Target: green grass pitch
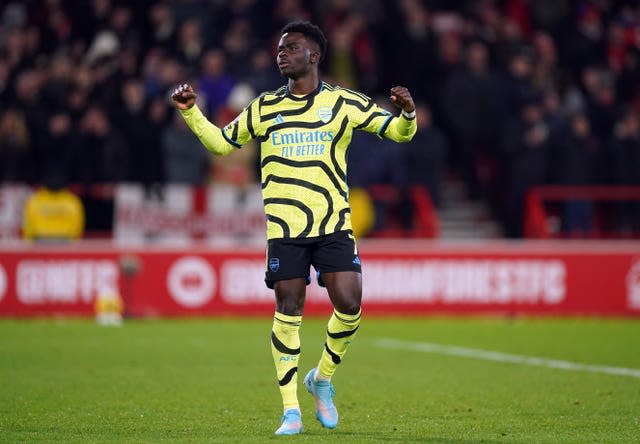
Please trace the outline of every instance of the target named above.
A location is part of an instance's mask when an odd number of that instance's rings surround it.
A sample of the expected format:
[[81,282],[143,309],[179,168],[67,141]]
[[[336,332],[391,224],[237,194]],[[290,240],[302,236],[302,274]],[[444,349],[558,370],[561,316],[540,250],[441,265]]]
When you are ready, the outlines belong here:
[[0,320],[0,442],[131,443],[240,443],[289,442],[358,443],[640,443],[640,377],[503,362],[399,348],[380,348],[380,339],[441,344],[595,365],[640,369],[640,322],[636,320],[457,318],[402,318],[388,319],[365,317],[355,340],[334,378],[341,421],[336,431],[323,430],[314,418],[312,400],[302,387],[301,379],[317,362],[324,339],[325,319],[307,317],[303,322],[299,392],[306,433],[293,437],[275,437],[282,409],[269,346],[270,318],[221,318],[186,320],[129,320],[120,328],[99,327],[89,320]]

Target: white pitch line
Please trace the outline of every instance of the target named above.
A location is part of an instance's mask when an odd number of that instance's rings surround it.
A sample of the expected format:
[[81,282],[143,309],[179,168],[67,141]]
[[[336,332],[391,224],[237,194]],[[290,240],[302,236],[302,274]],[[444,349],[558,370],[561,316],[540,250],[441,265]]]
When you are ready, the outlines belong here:
[[482,360],[525,365],[565,370],[607,374],[612,375],[640,378],[640,369],[597,365],[582,364],[582,363],[531,356],[510,354],[501,352],[432,343],[403,341],[388,338],[384,338],[375,342],[376,346],[385,348],[406,350],[470,358]]

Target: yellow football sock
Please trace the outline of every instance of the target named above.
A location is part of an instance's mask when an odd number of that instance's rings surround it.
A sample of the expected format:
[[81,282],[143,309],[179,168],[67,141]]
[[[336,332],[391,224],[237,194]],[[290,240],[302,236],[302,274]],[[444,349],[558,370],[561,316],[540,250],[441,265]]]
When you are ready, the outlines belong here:
[[297,379],[298,361],[300,354],[300,347],[299,330],[302,318],[301,316],[290,316],[275,312],[271,338],[271,347],[284,408],[285,411],[292,408],[299,408],[297,396]]
[[361,315],[361,309],[354,315],[345,314],[334,311],[328,323],[327,333],[325,345],[318,367],[317,377],[321,379],[330,379],[345,353],[348,346],[352,341],[360,323]]

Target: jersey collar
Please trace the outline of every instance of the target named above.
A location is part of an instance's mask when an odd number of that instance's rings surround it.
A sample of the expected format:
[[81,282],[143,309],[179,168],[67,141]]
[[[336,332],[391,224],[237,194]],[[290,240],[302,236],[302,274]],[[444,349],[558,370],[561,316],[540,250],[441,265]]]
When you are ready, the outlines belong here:
[[324,88],[324,82],[320,81],[317,87],[311,92],[303,96],[296,96],[290,93],[289,89],[287,84],[286,88],[286,97],[292,100],[299,101],[309,100],[321,92]]

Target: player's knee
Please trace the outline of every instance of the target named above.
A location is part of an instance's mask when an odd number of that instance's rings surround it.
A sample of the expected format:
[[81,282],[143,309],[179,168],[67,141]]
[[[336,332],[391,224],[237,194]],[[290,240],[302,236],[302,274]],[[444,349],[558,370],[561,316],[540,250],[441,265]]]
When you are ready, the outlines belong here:
[[334,308],[340,313],[351,315],[355,315],[360,311],[361,307],[359,300],[352,300],[350,301],[345,301],[341,303],[334,305]]
[[303,310],[305,297],[304,294],[304,286],[302,291],[296,288],[285,285],[280,285],[277,282],[274,287],[276,295],[276,308],[278,312],[288,315],[297,316],[301,315]]
[[284,300],[276,302],[276,310],[280,313],[290,316],[298,316],[302,315],[303,311],[303,304],[298,301],[292,300]]

